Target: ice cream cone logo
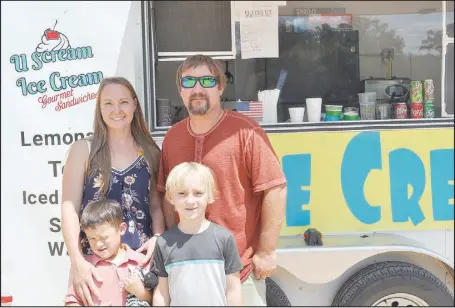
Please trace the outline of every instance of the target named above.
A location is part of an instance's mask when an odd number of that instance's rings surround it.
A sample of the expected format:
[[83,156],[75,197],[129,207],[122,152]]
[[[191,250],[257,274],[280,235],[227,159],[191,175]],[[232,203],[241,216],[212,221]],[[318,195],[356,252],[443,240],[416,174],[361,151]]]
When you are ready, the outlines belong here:
[[40,42],[36,49],[36,52],[40,52],[65,49],[71,48],[68,38],[60,32],[55,30],[56,24],[57,26],[58,21],[56,20],[53,28],[51,29],[49,28],[45,30],[43,35],[41,38],[41,44]]

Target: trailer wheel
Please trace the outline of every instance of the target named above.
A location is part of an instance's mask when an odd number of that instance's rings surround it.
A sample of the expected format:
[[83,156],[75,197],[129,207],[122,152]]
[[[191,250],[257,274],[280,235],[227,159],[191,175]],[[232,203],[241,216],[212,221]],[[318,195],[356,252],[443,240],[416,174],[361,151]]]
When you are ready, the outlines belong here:
[[266,284],[266,298],[267,306],[291,306],[291,304],[288,298],[284,292],[278,285],[277,283],[270,278],[266,278],[265,282]]
[[454,299],[448,288],[436,277],[425,269],[408,263],[391,261],[392,262],[381,262],[366,267],[355,274],[345,282],[338,292],[333,301],[332,306],[405,306],[409,307],[416,306],[454,306]]

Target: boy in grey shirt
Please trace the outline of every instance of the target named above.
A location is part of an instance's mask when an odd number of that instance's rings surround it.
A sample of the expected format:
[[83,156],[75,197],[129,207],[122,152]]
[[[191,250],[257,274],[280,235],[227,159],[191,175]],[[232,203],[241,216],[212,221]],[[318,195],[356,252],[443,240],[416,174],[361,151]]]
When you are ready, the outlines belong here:
[[208,167],[194,162],[185,162],[173,168],[167,179],[166,186],[166,197],[179,215],[180,222],[158,238],[154,252],[155,272],[158,277],[158,285],[153,296],[153,306],[237,306],[242,305],[240,276],[239,271],[243,268],[233,235],[229,231],[205,218],[206,207],[214,202],[215,182],[213,174]]

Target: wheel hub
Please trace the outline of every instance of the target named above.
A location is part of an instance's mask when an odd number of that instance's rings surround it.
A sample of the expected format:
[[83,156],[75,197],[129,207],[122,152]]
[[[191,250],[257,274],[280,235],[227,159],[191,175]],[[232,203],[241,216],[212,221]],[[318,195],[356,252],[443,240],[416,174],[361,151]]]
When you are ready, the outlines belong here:
[[411,294],[403,293],[393,293],[395,294],[388,295],[376,301],[372,306],[378,306],[399,307],[415,307],[430,306],[424,300],[418,297]]

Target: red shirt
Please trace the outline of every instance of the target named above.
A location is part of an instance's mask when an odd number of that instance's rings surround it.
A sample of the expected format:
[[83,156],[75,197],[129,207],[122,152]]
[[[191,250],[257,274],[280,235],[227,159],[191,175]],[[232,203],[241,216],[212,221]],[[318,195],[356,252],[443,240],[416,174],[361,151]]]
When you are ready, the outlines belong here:
[[265,132],[256,121],[236,112],[224,110],[222,115],[213,128],[205,134],[198,135],[191,131],[189,118],[184,119],[169,129],[163,142],[160,167],[158,176],[157,187],[159,191],[164,192],[166,179],[170,171],[179,163],[194,161],[199,162],[211,168],[215,175],[218,188],[218,193],[215,203],[208,205],[206,218],[230,230],[234,235],[244,268],[241,273],[242,281],[246,279],[251,271],[251,260],[259,240],[261,211],[264,191],[287,182],[278,159]]
[[[95,255],[90,255],[85,257],[88,262],[95,266],[98,274],[104,281],[99,282],[94,278],[95,285],[99,288],[100,298],[96,298],[92,293],[92,299],[95,305],[108,305],[109,302],[111,306],[125,306],[128,293],[123,286],[123,282],[128,278],[128,266],[138,267],[138,264],[144,259],[144,255],[133,250],[123,243],[123,246],[126,251],[126,257],[120,265],[118,266],[107,260],[102,259]],[[71,273],[70,273],[68,292],[65,298],[65,304],[76,303],[83,306],[83,302],[73,286]]]

